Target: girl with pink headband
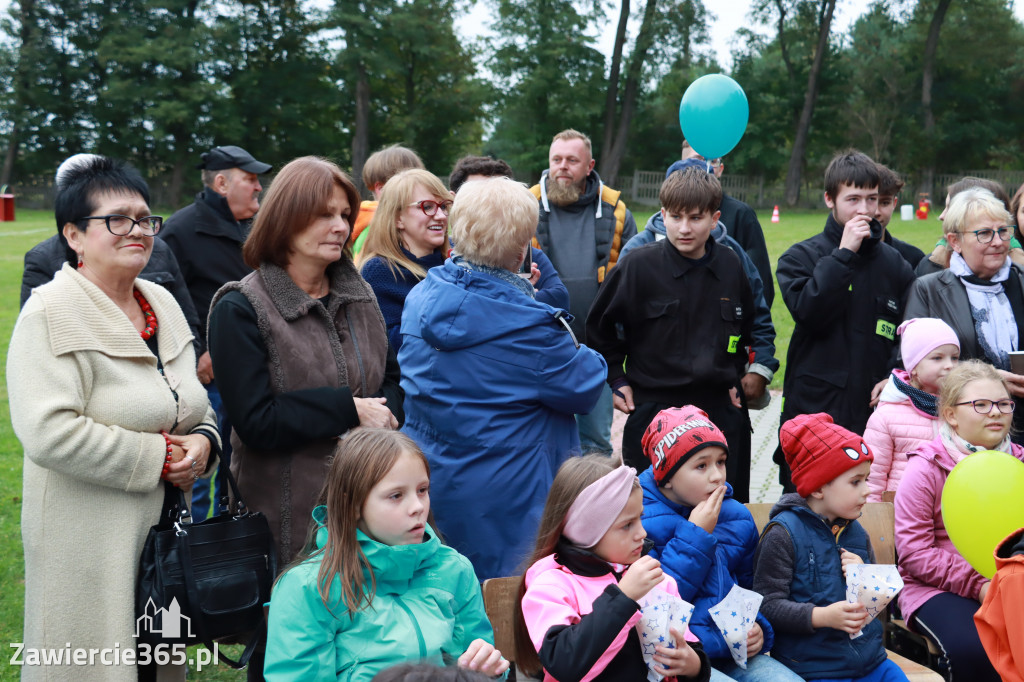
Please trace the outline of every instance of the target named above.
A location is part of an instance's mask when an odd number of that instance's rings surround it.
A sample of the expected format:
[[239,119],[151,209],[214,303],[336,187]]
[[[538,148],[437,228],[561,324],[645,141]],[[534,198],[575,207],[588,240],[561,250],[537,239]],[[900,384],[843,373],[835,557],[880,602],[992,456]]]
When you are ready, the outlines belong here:
[[[516,638],[517,667],[533,676],[543,673],[545,682],[560,680],[642,682],[649,678],[636,625],[640,618],[640,600],[653,590],[662,590],[675,598],[679,596],[675,580],[663,572],[658,561],[646,555],[649,548],[641,521],[642,493],[633,467],[613,467],[608,457],[595,455],[570,459],[561,466],[550,489],[539,528],[537,542],[520,590]],[[699,643],[690,633],[671,630],[675,641],[656,646],[654,659],[666,679],[708,681],[711,667]]]

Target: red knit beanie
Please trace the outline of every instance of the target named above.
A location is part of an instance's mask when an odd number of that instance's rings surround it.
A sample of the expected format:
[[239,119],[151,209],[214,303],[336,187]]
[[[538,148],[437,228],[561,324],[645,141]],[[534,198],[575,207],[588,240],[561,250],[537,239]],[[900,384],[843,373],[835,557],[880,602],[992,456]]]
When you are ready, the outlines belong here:
[[692,405],[688,405],[678,408],[670,408],[659,412],[644,433],[642,440],[643,451],[652,463],[654,478],[659,485],[669,479],[684,462],[700,450],[710,446],[722,447],[728,454],[728,448],[724,434],[710,419],[706,412]]
[[860,436],[834,423],[832,417],[825,413],[799,415],[783,424],[780,431],[780,443],[787,463],[790,467],[792,479],[800,496],[807,497],[848,470],[866,462],[873,462],[873,456],[868,446]]

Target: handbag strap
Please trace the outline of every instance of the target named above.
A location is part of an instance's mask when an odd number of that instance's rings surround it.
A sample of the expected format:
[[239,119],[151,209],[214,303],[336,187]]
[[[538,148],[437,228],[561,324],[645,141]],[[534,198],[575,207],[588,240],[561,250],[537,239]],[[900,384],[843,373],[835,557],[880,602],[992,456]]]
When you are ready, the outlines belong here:
[[[242,499],[236,480],[230,471],[230,467],[220,466],[219,464],[216,478],[217,482],[216,486],[218,490],[222,491],[222,495],[218,503],[218,515],[227,512],[230,508],[230,504],[228,488],[230,487],[230,495],[233,495],[237,505],[237,515],[244,515],[247,511],[247,507]],[[225,485],[225,480],[228,485]]]
[[180,555],[180,561],[184,585],[189,603],[189,611],[194,615],[193,622],[197,630],[198,637],[210,651],[217,651],[219,660],[235,669],[241,669],[246,666],[258,645],[266,639],[266,622],[262,624],[257,634],[251,638],[242,654],[237,661],[233,660],[220,651],[214,644],[206,629],[205,621],[201,614],[200,601],[192,564],[191,552],[187,530],[179,529],[176,534]]
[[191,513],[189,509],[183,492],[173,484],[168,481],[164,480],[164,500],[157,527],[163,530],[171,528],[177,523],[187,522],[191,524]]

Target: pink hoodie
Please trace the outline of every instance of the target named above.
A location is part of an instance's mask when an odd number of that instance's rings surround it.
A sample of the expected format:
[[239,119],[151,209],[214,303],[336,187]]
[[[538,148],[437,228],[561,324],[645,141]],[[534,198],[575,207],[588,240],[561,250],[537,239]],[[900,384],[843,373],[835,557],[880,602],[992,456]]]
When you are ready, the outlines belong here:
[[[550,555],[534,563],[527,571],[525,577],[526,591],[522,601],[523,614],[532,643],[539,653],[548,629],[558,625],[572,625],[579,622],[582,616],[591,613],[593,603],[603,592],[607,586],[617,584],[615,577],[610,573],[595,577],[578,576],[554,560],[554,555]],[[626,643],[629,632],[640,620],[639,608],[614,639],[611,646],[598,660],[581,682],[587,682],[600,674]],[[678,589],[674,579],[665,573],[665,580],[653,589],[663,590],[672,596],[679,598]],[[545,669],[544,682],[558,682]],[[699,641],[687,630],[684,635],[687,641]]]
[[[869,491],[868,502],[881,502],[884,491],[896,491],[907,465],[907,453],[938,437],[938,420],[915,407],[907,396],[890,380],[883,389],[878,406],[868,420],[863,437],[871,449],[874,459],[871,465],[868,480]],[[906,384],[911,380],[905,370],[894,370],[893,374]]]
[[[946,591],[977,600],[982,586],[989,581],[974,570],[955,548],[944,526],[940,507],[942,490],[948,475],[955,463],[939,437],[910,453],[907,466],[895,499],[895,540],[899,563],[899,571],[906,585],[899,596],[899,603],[903,616],[908,622],[917,609],[934,596]],[[1024,462],[1024,448],[1012,443],[1011,454]]]

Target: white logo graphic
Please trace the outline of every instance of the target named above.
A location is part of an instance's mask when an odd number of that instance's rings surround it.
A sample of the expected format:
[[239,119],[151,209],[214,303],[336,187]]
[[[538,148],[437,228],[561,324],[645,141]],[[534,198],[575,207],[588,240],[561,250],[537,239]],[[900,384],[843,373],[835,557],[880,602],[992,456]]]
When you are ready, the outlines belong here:
[[690,430],[701,427],[711,428],[709,429],[717,428],[711,422],[703,419],[695,419],[676,426],[664,436],[662,438],[655,447],[654,450],[657,460],[654,465],[654,469],[661,469],[664,463],[666,455],[665,451],[671,448],[683,434]]
[[[182,637],[194,637],[191,627],[191,618],[181,614],[181,609],[175,597],[172,601],[169,608],[157,608],[151,597],[147,603],[143,615],[137,619],[135,634],[136,639],[143,632],[158,634],[167,639],[176,639]],[[160,628],[154,627],[159,615]]]

